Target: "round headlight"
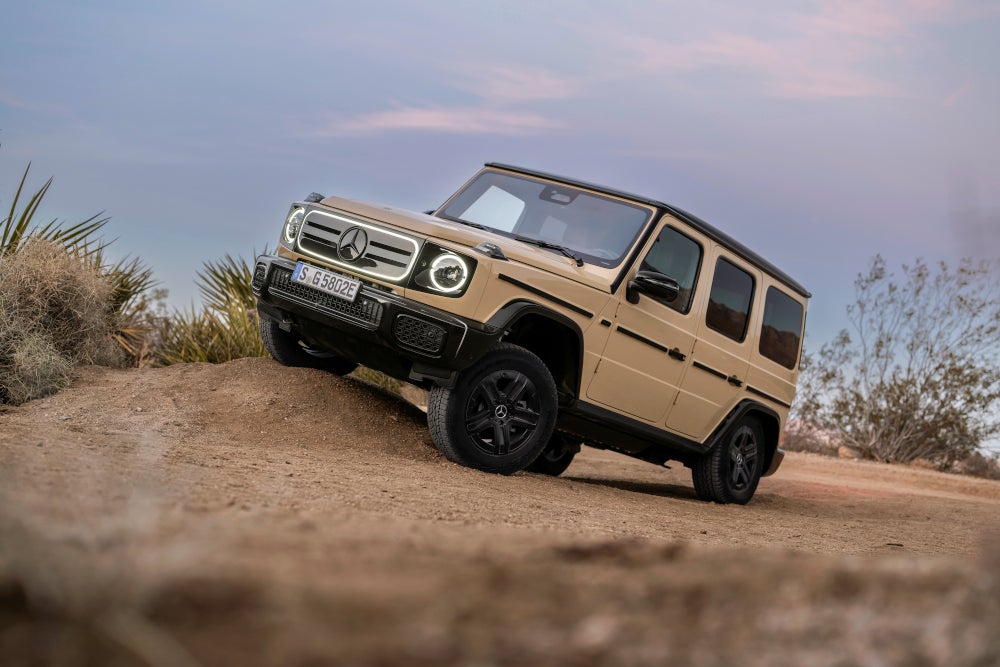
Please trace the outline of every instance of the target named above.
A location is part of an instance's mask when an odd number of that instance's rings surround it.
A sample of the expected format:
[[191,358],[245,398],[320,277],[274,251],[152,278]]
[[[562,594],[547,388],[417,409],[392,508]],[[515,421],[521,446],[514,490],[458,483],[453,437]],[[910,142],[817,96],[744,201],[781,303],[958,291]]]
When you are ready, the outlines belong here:
[[284,230],[284,238],[289,244],[293,244],[301,226],[305,216],[304,209],[295,206],[290,212],[286,220]]
[[453,292],[462,288],[468,277],[468,270],[464,261],[455,254],[442,254],[432,262],[429,275],[432,286],[436,289],[443,292]]

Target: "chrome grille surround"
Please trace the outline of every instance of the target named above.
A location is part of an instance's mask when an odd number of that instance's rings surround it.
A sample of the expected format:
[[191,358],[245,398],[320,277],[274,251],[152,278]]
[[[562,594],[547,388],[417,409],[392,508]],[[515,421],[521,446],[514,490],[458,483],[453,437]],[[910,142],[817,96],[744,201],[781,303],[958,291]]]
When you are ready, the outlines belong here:
[[[342,267],[356,273],[392,282],[401,282],[409,276],[416,261],[421,240],[375,225],[341,215],[315,209],[308,212],[296,240],[297,248],[303,253],[335,266]],[[344,259],[352,253],[341,252],[340,241],[343,234],[353,228],[363,230],[367,242],[360,256]],[[349,241],[354,240],[357,234],[351,234]]]

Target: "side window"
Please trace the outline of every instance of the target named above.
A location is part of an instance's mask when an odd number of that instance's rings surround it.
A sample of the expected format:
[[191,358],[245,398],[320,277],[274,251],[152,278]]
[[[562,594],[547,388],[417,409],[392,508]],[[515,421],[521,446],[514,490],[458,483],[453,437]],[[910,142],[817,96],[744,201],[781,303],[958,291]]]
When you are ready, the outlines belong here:
[[769,287],[766,295],[759,349],[762,355],[790,369],[794,369],[798,356],[803,318],[803,308],[801,304],[774,287]]
[[706,324],[711,328],[739,342],[743,341],[745,337],[754,287],[754,281],[752,276],[725,259],[721,257],[717,262],[706,317]]
[[677,298],[670,302],[659,300],[663,304],[683,313],[689,312],[703,252],[699,244],[671,227],[664,227],[640,266],[640,270],[656,271],[672,278],[679,284],[680,288]]

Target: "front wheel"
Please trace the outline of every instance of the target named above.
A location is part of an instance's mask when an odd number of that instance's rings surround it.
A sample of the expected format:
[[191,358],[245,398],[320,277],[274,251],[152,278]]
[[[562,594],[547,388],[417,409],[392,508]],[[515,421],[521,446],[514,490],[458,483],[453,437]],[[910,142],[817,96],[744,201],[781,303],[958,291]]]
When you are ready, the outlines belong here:
[[438,387],[431,390],[428,403],[428,425],[434,445],[451,461],[487,472],[510,474],[523,469],[533,462],[549,441],[556,421],[557,400],[555,383],[546,366],[535,354],[521,347],[508,343],[499,343],[485,356],[460,374],[453,389]]
[[325,370],[337,375],[345,375],[357,368],[357,364],[337,356],[312,350],[304,346],[295,334],[281,329],[278,322],[261,316],[259,326],[260,335],[265,348],[274,359],[285,366],[304,367]]
[[758,420],[752,417],[744,417],[706,454],[692,467],[692,476],[696,492],[700,499],[720,503],[746,504],[754,495],[763,471],[763,461],[765,453],[765,446],[762,429]]

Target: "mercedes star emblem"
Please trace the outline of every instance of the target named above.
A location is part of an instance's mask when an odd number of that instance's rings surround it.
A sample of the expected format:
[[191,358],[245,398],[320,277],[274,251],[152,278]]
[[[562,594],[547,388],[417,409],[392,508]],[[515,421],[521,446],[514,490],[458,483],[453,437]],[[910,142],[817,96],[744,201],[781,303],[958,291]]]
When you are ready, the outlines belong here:
[[366,251],[368,244],[368,238],[366,232],[361,228],[356,226],[348,229],[341,235],[340,242],[338,248],[338,254],[341,259],[347,262],[353,262],[362,256]]

